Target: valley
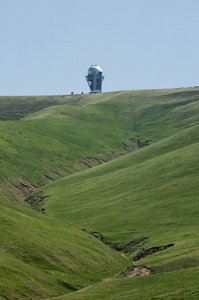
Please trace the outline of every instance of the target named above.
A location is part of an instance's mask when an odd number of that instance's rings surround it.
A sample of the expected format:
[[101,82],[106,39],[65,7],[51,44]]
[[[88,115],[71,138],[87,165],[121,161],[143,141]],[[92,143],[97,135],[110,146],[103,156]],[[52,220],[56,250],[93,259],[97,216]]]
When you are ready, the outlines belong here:
[[[0,97],[0,184],[1,226],[0,299],[132,299],[133,294],[137,299],[197,299],[199,292],[196,282],[199,268],[198,241],[199,149],[199,87],[181,89],[130,91],[86,95],[26,97]],[[141,276],[141,270],[149,270],[149,276]]]

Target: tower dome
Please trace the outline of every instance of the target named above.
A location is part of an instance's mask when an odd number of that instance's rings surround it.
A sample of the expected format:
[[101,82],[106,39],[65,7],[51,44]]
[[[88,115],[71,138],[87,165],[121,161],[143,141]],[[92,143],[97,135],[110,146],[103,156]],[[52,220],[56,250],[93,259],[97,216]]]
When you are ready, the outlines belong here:
[[102,69],[97,65],[92,65],[88,70],[88,74],[90,74],[102,72]]

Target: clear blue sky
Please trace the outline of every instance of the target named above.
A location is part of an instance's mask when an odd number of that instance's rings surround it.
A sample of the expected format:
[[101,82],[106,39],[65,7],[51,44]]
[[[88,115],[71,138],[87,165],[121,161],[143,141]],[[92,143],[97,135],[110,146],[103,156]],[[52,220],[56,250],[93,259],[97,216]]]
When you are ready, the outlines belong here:
[[93,64],[97,64],[102,68],[104,77],[103,92],[123,90],[153,89],[187,87],[199,85],[199,0],[69,0],[0,0],[0,95],[50,95],[89,92],[89,88],[85,79],[88,68]]

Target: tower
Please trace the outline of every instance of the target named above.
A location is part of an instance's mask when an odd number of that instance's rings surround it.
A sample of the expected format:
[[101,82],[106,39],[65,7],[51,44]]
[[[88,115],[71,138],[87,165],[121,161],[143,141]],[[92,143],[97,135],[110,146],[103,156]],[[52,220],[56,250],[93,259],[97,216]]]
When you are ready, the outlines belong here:
[[87,74],[86,79],[90,88],[91,92],[89,93],[101,93],[102,91],[102,82],[104,78],[104,76],[102,76],[102,69],[97,65],[92,65],[88,70],[88,76]]

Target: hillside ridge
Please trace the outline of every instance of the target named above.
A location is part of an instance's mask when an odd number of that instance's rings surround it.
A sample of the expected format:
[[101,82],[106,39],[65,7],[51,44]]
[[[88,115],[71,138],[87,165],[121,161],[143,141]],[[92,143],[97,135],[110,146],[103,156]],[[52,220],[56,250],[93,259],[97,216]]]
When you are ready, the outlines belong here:
[[[193,298],[198,292],[193,276],[198,274],[199,259],[198,254],[198,203],[199,99],[199,88],[188,88],[184,89],[129,91],[99,94],[28,97],[0,97],[0,177],[1,231],[0,297],[11,299],[39,299],[58,296],[62,299],[104,299],[105,292],[108,299],[115,297],[115,290],[120,299],[131,299],[132,295],[138,298],[146,294],[156,298],[160,295],[179,296]],[[142,277],[117,278],[122,274],[141,274],[144,268],[154,275]],[[74,291],[71,295],[60,296]],[[142,287],[143,293],[136,286]]]

